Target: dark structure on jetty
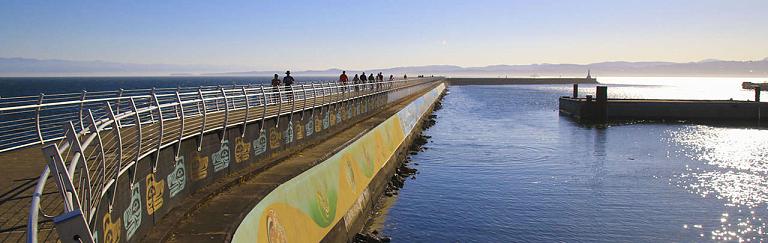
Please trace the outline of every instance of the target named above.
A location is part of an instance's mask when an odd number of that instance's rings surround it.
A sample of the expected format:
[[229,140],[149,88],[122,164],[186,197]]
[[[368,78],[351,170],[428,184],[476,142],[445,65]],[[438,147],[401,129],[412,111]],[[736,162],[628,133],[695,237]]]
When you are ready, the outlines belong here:
[[584,78],[449,78],[445,80],[451,85],[499,85],[522,84],[575,84],[573,83],[582,84],[598,84],[596,78],[588,77]]
[[756,122],[761,125],[762,116],[768,116],[768,103],[759,103],[759,90],[755,91],[757,102],[751,101],[719,100],[676,100],[654,99],[607,99],[607,86],[596,86],[596,98],[589,95],[583,98],[578,98],[578,85],[574,84],[574,91],[572,97],[564,96],[559,99],[559,110],[561,114],[567,115],[584,122],[602,122],[628,120],[701,121],[713,121]]

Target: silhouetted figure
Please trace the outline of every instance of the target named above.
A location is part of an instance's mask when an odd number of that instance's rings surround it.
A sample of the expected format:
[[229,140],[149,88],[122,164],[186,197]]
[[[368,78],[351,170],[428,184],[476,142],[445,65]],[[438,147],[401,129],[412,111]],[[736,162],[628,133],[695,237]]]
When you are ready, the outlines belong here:
[[384,76],[382,73],[383,72],[379,72],[377,76],[377,81],[376,88],[379,89],[380,89],[382,84],[381,83],[383,82]]
[[361,89],[362,90],[364,90],[366,86],[365,85],[367,82],[367,77],[364,72],[363,72],[360,77],[361,81],[360,83]]
[[370,83],[369,87],[371,88],[369,89],[374,89],[375,78],[373,74],[374,73],[370,73],[368,80],[369,84]]
[[287,95],[289,100],[292,100],[292,95],[294,94],[290,91],[292,91],[292,86],[294,83],[294,79],[291,75],[290,77],[290,71],[286,71],[286,75],[283,79],[283,83],[285,86],[285,90],[289,92],[288,93]]
[[390,74],[389,81],[393,81],[394,80],[394,76],[392,75],[391,76]]
[[406,73],[403,77],[403,79],[407,79],[407,75]]
[[346,87],[348,82],[348,78],[345,71],[342,71],[342,73],[339,78],[339,82],[341,86],[342,84],[342,90],[343,92],[346,91]]
[[355,74],[355,76],[353,78],[353,83],[355,86],[355,91],[356,91],[360,90],[358,89],[358,85],[361,81],[358,75],[359,74]]
[[273,94],[272,95],[272,102],[276,102],[278,100],[279,94],[278,95],[279,89],[280,84],[281,86],[281,81],[278,76],[278,74],[274,74],[274,78],[271,81]]

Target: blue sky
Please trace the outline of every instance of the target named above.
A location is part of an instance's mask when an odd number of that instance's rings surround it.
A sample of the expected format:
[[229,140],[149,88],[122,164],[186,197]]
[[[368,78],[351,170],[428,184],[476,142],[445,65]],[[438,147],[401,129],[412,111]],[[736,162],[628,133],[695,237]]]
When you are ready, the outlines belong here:
[[735,60],[754,60],[768,57],[768,1],[764,0],[612,0],[458,1],[385,0],[381,1],[175,1],[75,1],[0,0],[0,57],[22,57],[48,59],[97,60],[137,63],[202,64],[252,67],[258,69],[322,69],[334,67],[355,69],[438,64],[477,66],[500,64],[559,63],[586,63],[617,60],[634,61],[696,61],[708,58]]

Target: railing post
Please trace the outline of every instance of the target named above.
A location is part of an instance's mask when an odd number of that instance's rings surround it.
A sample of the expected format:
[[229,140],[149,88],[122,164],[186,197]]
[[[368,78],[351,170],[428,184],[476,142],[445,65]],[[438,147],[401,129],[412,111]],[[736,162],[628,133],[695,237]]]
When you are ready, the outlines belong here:
[[245,137],[247,124],[249,116],[250,109],[250,105],[248,100],[247,89],[246,91],[246,86],[242,86],[242,91],[245,102],[245,114],[242,127],[242,132],[241,137]]
[[118,92],[116,107],[116,111],[118,115],[120,113],[120,109],[121,103],[123,92],[124,91],[121,87]]
[[313,102],[312,106],[311,119],[313,120],[315,119],[314,112],[315,114],[315,109],[317,105],[317,94],[314,81],[311,83],[310,83],[313,96]]
[[198,88],[198,93],[200,101],[202,104],[202,120],[201,127],[198,140],[198,146],[197,151],[201,151],[202,144],[205,130],[206,126],[207,114],[207,108],[205,103],[205,99],[201,88]]
[[81,130],[84,130],[85,128],[83,123],[84,101],[85,100],[87,91],[83,90],[81,96],[79,114],[80,126]]
[[301,84],[303,96],[303,102],[302,109],[301,120],[303,121],[305,116],[305,112],[308,98],[307,99],[306,84]]
[[282,91],[280,90],[280,86],[276,86],[279,88],[277,89],[278,95],[278,110],[276,118],[276,122],[275,125],[276,129],[279,128],[279,119],[282,112]]
[[295,103],[296,97],[295,93],[296,93],[293,85],[291,85],[290,88],[291,106],[291,111],[289,117],[289,123],[293,122],[292,121],[293,114],[295,113]]
[[131,96],[129,100],[131,108],[134,114],[135,124],[135,128],[137,131],[137,139],[136,144],[137,144],[135,161],[137,164],[140,156],[141,156],[142,142],[142,127],[140,115],[137,109],[134,98],[132,97]]
[[159,119],[159,132],[157,148],[156,149],[154,162],[152,165],[152,171],[154,174],[157,170],[157,164],[159,163],[160,151],[162,147],[162,145],[164,134],[164,119],[160,105],[159,99],[158,99],[156,94],[153,89],[152,97],[157,108]]
[[181,144],[184,134],[185,122],[185,117],[183,104],[179,93],[179,89],[177,89],[176,94],[176,98],[178,105],[178,110],[177,117],[179,117],[179,123],[180,123],[178,140],[177,141],[176,158],[180,158],[179,157],[181,146],[180,148]]
[[[69,212],[80,208],[78,196],[73,184],[72,177],[69,172],[61,155],[56,144],[52,144],[42,149],[48,162],[48,166],[51,170],[56,183],[59,189],[60,194],[64,200],[64,212]],[[70,144],[74,145],[71,140]]]
[[39,99],[38,102],[38,106],[36,109],[36,115],[35,120],[37,133],[40,140],[40,144],[44,144],[44,139],[42,134],[40,121],[41,117],[42,104],[44,99],[44,93],[40,93]]
[[221,93],[223,98],[225,108],[225,112],[224,121],[222,127],[221,140],[222,144],[226,138],[226,129],[228,124],[229,114],[229,107],[226,93],[224,89],[225,88],[220,88]]
[[259,137],[264,128],[265,119],[268,106],[267,101],[267,96],[265,91],[263,85],[260,85],[260,89],[263,101],[262,105],[263,107],[263,109],[261,119],[259,133]]

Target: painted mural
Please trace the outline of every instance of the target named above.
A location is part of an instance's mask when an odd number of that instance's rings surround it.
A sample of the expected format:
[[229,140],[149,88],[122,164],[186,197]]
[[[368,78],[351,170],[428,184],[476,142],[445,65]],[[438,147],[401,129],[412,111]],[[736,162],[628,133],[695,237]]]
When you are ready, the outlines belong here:
[[231,159],[229,145],[229,140],[225,140],[220,143],[222,144],[221,145],[220,150],[212,154],[214,168],[214,172],[218,172],[228,167]]
[[314,124],[315,132],[320,132],[322,129],[322,122],[321,118],[322,114],[319,114],[315,119]]
[[276,149],[280,147],[281,145],[281,134],[277,128],[275,127],[273,127],[269,129],[269,144],[271,149]]
[[[121,219],[117,218],[114,222],[111,218],[111,213],[107,212],[103,218],[103,224],[102,226],[104,242],[107,243],[115,243],[120,242],[121,232]],[[98,236],[94,233],[94,237]]]
[[286,145],[294,141],[294,129],[292,121],[290,121],[286,129],[283,133],[283,140]]
[[168,186],[170,193],[170,197],[173,198],[174,197],[185,188],[186,180],[186,170],[184,162],[184,157],[183,156],[176,158],[176,162],[173,171],[167,176],[167,180]]
[[254,150],[254,155],[257,156],[263,154],[267,149],[267,142],[266,133],[264,129],[260,129],[259,135],[257,139],[252,142],[253,152]]
[[125,209],[123,216],[124,224],[125,229],[127,233],[127,240],[130,240],[131,238],[136,232],[141,225],[142,213],[140,193],[140,186],[137,182],[137,184],[132,185],[132,192],[129,207]]
[[440,85],[419,98],[363,136],[328,159],[277,187],[253,208],[238,227],[233,237],[233,242],[318,242],[337,224],[356,203],[378,171],[382,169],[411,131],[421,115],[426,111],[444,89],[444,84]]
[[311,136],[314,132],[314,118],[310,118],[305,127],[306,132],[305,133],[306,137],[307,137]]
[[250,159],[250,151],[251,147],[249,143],[245,141],[245,139],[241,137],[237,137],[235,140],[235,162],[237,163],[241,163],[246,161]]
[[156,180],[155,173],[149,173],[146,178],[146,203],[147,211],[148,215],[153,215],[155,211],[159,210],[163,205],[163,197],[165,188],[165,184],[164,180]]
[[304,128],[300,120],[295,126],[295,140],[300,140],[304,138]]
[[200,153],[196,153],[193,160],[192,167],[192,171],[191,178],[195,181],[203,179],[207,178],[208,173],[209,156],[201,156]]
[[322,121],[323,127],[323,129],[328,129],[330,125],[329,112],[325,112],[323,118],[323,123]]

